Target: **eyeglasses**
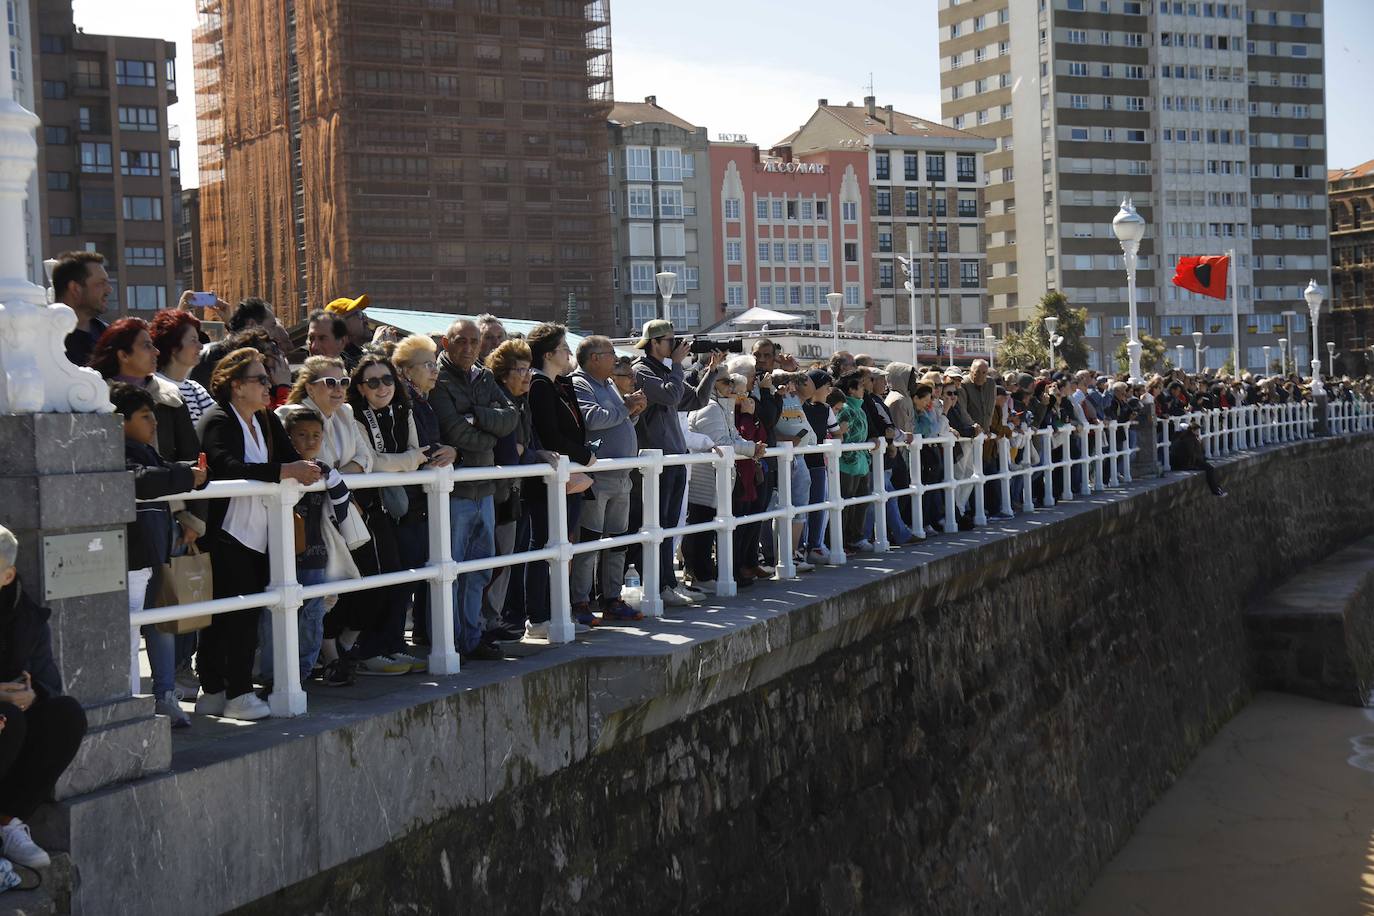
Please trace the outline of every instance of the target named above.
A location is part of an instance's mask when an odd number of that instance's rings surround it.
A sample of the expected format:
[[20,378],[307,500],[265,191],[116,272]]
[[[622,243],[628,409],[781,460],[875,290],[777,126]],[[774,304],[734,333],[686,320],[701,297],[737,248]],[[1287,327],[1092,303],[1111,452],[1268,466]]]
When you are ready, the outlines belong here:
[[375,391],[383,387],[393,387],[395,382],[394,377],[388,374],[384,376],[374,377],[362,380],[360,384],[369,389]]
[[958,390],[948,390],[941,393],[943,397],[957,397],[959,393]]
[[247,383],[253,383],[267,386],[271,378],[265,374],[256,374],[243,376],[240,381]]
[[416,368],[422,368],[432,370],[437,368],[437,362],[433,360],[427,360],[420,362],[411,364],[411,367]]
[[522,367],[514,367],[508,370],[508,374],[521,375],[529,375],[532,371],[532,367],[526,366]]
[[312,384],[316,383],[323,384],[328,388],[332,389],[337,388],[344,388],[348,387],[350,380],[346,377],[341,378],[335,377],[322,377],[311,381]]

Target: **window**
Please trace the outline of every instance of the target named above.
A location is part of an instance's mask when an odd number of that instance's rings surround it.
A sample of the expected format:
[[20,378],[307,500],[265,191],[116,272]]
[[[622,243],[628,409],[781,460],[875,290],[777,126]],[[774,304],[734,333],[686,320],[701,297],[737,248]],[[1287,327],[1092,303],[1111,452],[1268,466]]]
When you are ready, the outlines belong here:
[[724,218],[727,220],[737,221],[741,219],[741,201],[737,198],[726,198],[723,206],[724,214]]
[[70,143],[70,132],[67,127],[57,126],[48,126],[44,128],[44,142],[48,145],[65,145]]
[[153,285],[131,285],[126,288],[126,304],[129,309],[152,311],[166,309],[166,287]]
[[1076,77],[1086,77],[1089,75],[1088,66],[1086,62],[1071,61],[1068,66],[1068,75]]
[[68,87],[66,81],[48,80],[42,80],[42,94],[44,99],[66,99],[68,94]]
[[114,194],[110,188],[102,188],[94,187],[81,189],[79,204],[81,218],[86,221],[114,221],[115,215]]
[[857,202],[848,201],[842,203],[842,220],[848,222],[855,222],[858,218],[858,207]]
[[1071,44],[1087,44],[1087,34],[1085,30],[1071,29],[1067,33],[1067,42]]
[[971,182],[976,180],[976,156],[969,154],[958,154],[956,161],[956,172],[957,180],[961,182]]
[[858,306],[860,303],[860,287],[856,284],[846,284],[844,291],[846,306]]
[[893,264],[890,262],[883,262],[878,265],[878,279],[877,286],[881,288],[890,289],[894,287],[894,275]]
[[1141,130],[1127,129],[1126,132],[1126,142],[1142,143],[1146,142],[1146,131]]
[[881,253],[889,253],[893,251],[893,242],[892,233],[889,229],[877,232],[878,251]]
[[785,262],[785,247],[783,243],[778,242],[773,244],[773,256],[772,260],[780,263]]
[[1070,108],[1077,109],[1083,110],[1089,108],[1089,96],[1081,94],[1071,94],[1070,99]]
[[655,268],[653,262],[636,261],[631,263],[631,292],[640,294],[647,293],[651,294],[656,291]]
[[887,153],[879,153],[875,155],[875,166],[876,178],[879,180],[890,180],[890,155]]
[[80,170],[85,173],[112,174],[112,153],[111,144],[100,142],[81,142],[80,147]]
[[670,305],[670,319],[677,328],[691,328],[700,326],[700,304],[672,301]]
[[891,215],[891,191],[881,189],[876,192],[876,197],[875,206],[877,215],[884,216]]
[[69,236],[74,235],[74,219],[67,217],[60,218],[51,218],[48,220],[49,226],[49,234],[54,237],[59,236]]
[[730,307],[744,307],[744,289],[742,285],[727,285],[727,305]]
[[977,261],[960,261],[960,284],[961,288],[976,288],[980,286],[979,271],[979,265]]
[[677,148],[659,148],[657,152],[658,162],[658,180],[664,182],[680,182],[682,175],[682,157],[681,150]]
[[683,214],[683,190],[679,187],[658,188],[659,218],[670,219],[681,218]]
[[156,151],[140,151],[120,150],[121,174],[125,175],[150,177],[161,175],[160,160],[160,154]]
[[117,59],[116,64],[116,85],[152,87],[157,86],[155,62],[151,61]]
[[626,191],[627,203],[627,213],[630,218],[638,218],[651,219],[653,215],[652,196],[651,188],[630,186]]
[[165,254],[163,246],[135,246],[124,248],[124,265],[129,266],[165,266]]
[[945,168],[945,153],[926,153],[926,176],[928,180],[935,181],[944,181],[946,177]]
[[1291,47],[1291,56],[1298,57],[1308,57],[1308,46],[1304,44],[1293,44]]
[[742,247],[740,241],[726,241],[726,261],[729,263],[738,263],[742,261]]
[[957,215],[962,218],[975,218],[978,216],[976,199],[961,197],[957,202]]
[[827,202],[824,200],[817,200],[815,203],[815,216],[818,221],[825,221],[828,219],[827,212]]
[[800,262],[800,244],[792,241],[787,244],[787,260],[792,263],[796,263]]
[[759,242],[757,245],[757,259],[761,262],[767,262],[770,258],[770,246],[768,242]]
[[159,128],[158,110],[150,107],[126,106],[119,106],[118,110],[119,124],[121,130],[126,130],[146,132],[157,132]]
[[49,191],[67,191],[71,189],[71,173],[64,171],[48,171],[46,174],[46,186]]
[[682,153],[682,166],[681,173],[683,178],[695,177],[695,163],[694,154],[690,153]]
[[914,154],[903,154],[904,179],[908,181],[914,181],[918,180],[918,157]]
[[62,35],[42,34],[40,37],[40,49],[41,53],[63,54],[66,53],[66,44],[65,39]]
[[758,301],[761,306],[767,307],[772,305],[772,287],[768,285],[762,285],[758,291]]
[[823,265],[829,265],[830,259],[830,247],[829,242],[824,241],[816,242],[817,246],[817,260]]
[[810,221],[814,219],[814,201],[809,199],[800,200],[800,218],[806,221]]
[[649,147],[626,147],[626,159],[625,176],[627,180],[633,180],[648,181],[652,180],[652,171],[650,151]]
[[756,218],[759,220],[768,220],[768,200],[761,198],[756,201]]
[[77,59],[74,63],[73,79],[76,86],[84,88],[101,88],[105,86],[104,71],[99,60],[87,59]]
[[1089,130],[1085,127],[1074,127],[1070,129],[1070,135],[1069,139],[1077,141],[1087,141],[1089,138]]
[[1126,97],[1126,110],[1141,112],[1146,110],[1144,97]]
[[158,197],[136,196],[124,196],[123,201],[123,216],[125,220],[158,221],[162,220],[162,199]]
[[844,242],[843,247],[844,259],[846,263],[858,263],[858,247],[857,243],[851,242]]

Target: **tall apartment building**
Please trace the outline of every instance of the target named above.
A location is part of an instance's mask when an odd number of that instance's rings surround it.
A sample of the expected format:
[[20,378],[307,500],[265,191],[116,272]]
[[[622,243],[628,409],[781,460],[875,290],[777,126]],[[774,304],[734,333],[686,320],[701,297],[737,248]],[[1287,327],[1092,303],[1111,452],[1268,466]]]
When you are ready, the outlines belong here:
[[608,119],[610,204],[614,227],[612,237],[615,334],[628,335],[641,329],[644,322],[661,314],[662,308],[655,273],[668,270],[678,275],[669,314],[677,330],[691,331],[712,324],[717,316],[715,300],[714,230],[707,128],[693,125],[659,106],[654,95],[641,102],[615,102]]
[[[1302,290],[1310,276],[1324,283],[1327,275],[1322,0],[1245,0],[1239,3],[1160,0],[939,0],[943,121],[995,140],[998,149],[987,157],[991,322],[999,328],[1020,326],[1046,290],[1058,290],[1089,313],[1088,338],[1095,366],[1106,369],[1128,326],[1124,267],[1110,223],[1123,197],[1131,197],[1148,224],[1137,279],[1141,330],[1167,338],[1202,331],[1210,348],[1207,364],[1219,367],[1229,354],[1232,328],[1229,304],[1197,297],[1169,283],[1179,255],[1236,253],[1231,279],[1240,300],[1242,363],[1261,369],[1263,346],[1292,335],[1299,365],[1307,358]],[[1192,366],[1192,345],[1185,349],[1184,364]],[[1280,314],[1299,310],[1289,322]]]
[[368,292],[375,305],[466,313],[489,311],[522,318],[562,319],[572,296],[585,329],[611,327],[611,255],[605,122],[611,106],[608,0],[401,0],[384,4],[369,0],[200,0],[201,20],[194,36],[200,149],[203,281],[229,302],[251,293],[271,298],[280,314],[295,318],[339,295]]
[[111,313],[148,312],[176,304],[174,209],[180,192],[179,141],[167,120],[168,106],[176,101],[175,44],[160,39],[93,35],[75,28],[71,0],[29,0],[28,5],[8,3],[11,17],[26,13],[35,108],[43,123],[39,130],[40,220],[33,247],[47,257],[76,248],[103,252],[115,291],[110,304]]
[[177,291],[178,298],[183,291],[206,291],[201,268],[200,236],[199,188],[182,189],[176,225],[177,233],[176,253]]
[[1364,354],[1374,343],[1374,159],[1352,168],[1332,170],[1328,175],[1332,269],[1328,319],[1318,326],[1326,329],[1321,337],[1336,343],[1345,372],[1363,374],[1368,371],[1371,363]]
[[856,248],[868,286],[866,328],[883,332],[911,332],[911,309],[898,256],[914,252],[917,270],[913,282],[917,299],[917,329],[980,328],[986,323],[984,157],[996,148],[993,141],[879,105],[871,95],[862,105],[832,105],[823,98],[804,126],[778,146],[787,156],[808,157],[820,151],[861,151],[867,243]]

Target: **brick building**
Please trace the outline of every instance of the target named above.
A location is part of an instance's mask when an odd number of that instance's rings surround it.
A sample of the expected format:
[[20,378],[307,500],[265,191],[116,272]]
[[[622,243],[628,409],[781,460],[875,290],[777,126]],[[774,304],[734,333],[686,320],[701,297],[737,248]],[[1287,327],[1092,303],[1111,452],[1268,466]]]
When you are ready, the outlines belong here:
[[610,78],[609,15],[607,0],[523,0],[519,3],[345,0],[200,0],[201,21],[195,33],[203,282],[230,302],[248,293],[267,296],[284,316],[295,318],[339,295],[367,292],[377,306],[502,314],[533,319],[564,318],[572,296],[584,329],[611,327],[611,253],[606,171]]
[[1328,339],[1334,341],[1341,356],[1341,371],[1362,374],[1369,371],[1370,359],[1355,354],[1374,346],[1374,159],[1352,168],[1333,170],[1328,173],[1332,270],[1329,307],[1331,317],[1321,325],[1329,330]]

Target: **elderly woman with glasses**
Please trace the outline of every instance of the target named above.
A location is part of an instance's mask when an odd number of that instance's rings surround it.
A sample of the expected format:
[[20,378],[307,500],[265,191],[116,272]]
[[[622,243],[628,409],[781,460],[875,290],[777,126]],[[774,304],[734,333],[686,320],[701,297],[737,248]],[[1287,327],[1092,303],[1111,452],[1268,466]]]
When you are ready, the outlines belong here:
[[[270,378],[256,349],[242,348],[225,355],[211,375],[211,392],[217,404],[202,416],[198,430],[212,479],[242,479],[270,482],[293,479],[308,486],[320,479],[322,472],[317,462],[301,460],[278,418],[270,412]],[[202,693],[196,703],[196,713],[250,720],[270,715],[269,706],[254,694],[252,680],[253,661],[258,642],[257,623],[262,611],[256,608],[213,615],[211,625],[200,633],[198,663]],[[268,542],[268,511],[264,501],[250,496],[211,501],[205,539],[212,558],[214,598],[260,593],[269,585]]]

